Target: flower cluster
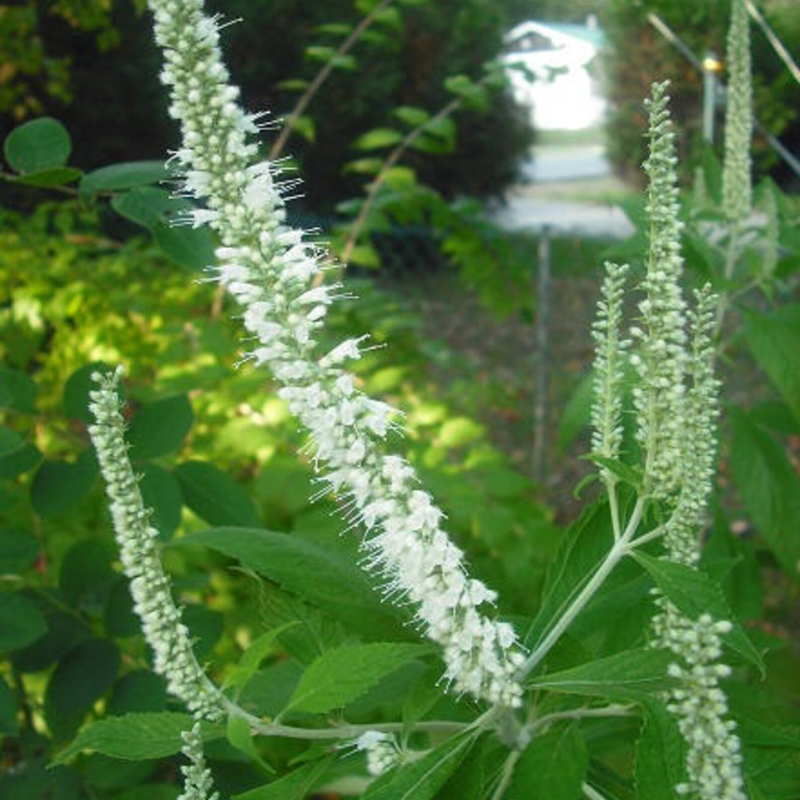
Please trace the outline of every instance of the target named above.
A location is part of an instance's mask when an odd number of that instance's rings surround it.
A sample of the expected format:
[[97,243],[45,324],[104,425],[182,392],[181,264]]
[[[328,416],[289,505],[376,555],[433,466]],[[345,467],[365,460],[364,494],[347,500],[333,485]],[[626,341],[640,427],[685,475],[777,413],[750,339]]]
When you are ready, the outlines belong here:
[[678,681],[678,687],[670,692],[667,708],[677,717],[680,730],[688,744],[686,763],[688,781],[675,787],[678,794],[689,795],[705,800],[746,800],[741,770],[740,744],[735,732],[735,721],[723,719],[728,710],[726,697],[718,683],[731,673],[727,666],[718,662],[721,655],[721,636],[730,631],[731,625],[726,621],[715,621],[709,614],[702,614],[696,621],[688,619],[662,599],[662,612],[653,623],[658,642],[680,658],[670,666],[669,674]]
[[517,706],[523,693],[515,675],[523,660],[513,629],[483,612],[480,607],[493,602],[496,594],[467,576],[461,551],[451,543],[440,527],[442,513],[418,484],[413,469],[400,458],[383,453],[383,442],[397,415],[389,406],[363,395],[343,365],[362,356],[364,339],[349,339],[321,356],[316,353],[315,337],[341,287],[318,282],[323,253],[300,232],[285,225],[284,196],[295,184],[279,180],[282,171],[274,164],[255,162],[256,146],[247,138],[257,130],[257,116],[247,114],[236,105],[238,91],[229,85],[218,47],[218,22],[203,15],[202,0],[151,0],[157,43],[163,48],[166,63],[161,80],[171,88],[170,113],[181,123],[183,144],[173,157],[185,176],[185,193],[205,203],[186,217],[194,225],[209,224],[221,238],[215,275],[242,307],[244,325],[256,343],[248,357],[258,365],[266,365],[283,385],[280,395],[312,435],[314,461],[328,485],[343,501],[352,525],[364,525],[368,565],[384,577],[387,595],[411,599],[417,606],[417,618],[424,633],[443,647],[447,680],[454,690],[494,703]]
[[[601,298],[598,304],[597,318],[593,326],[593,335],[596,345],[594,365],[594,402],[591,414],[593,428],[592,447],[594,454],[610,459],[618,459],[622,436],[621,418],[625,364],[625,352],[630,344],[629,340],[621,339],[619,332],[623,315],[622,308],[625,279],[629,270],[629,266],[606,262],[605,267],[606,273],[601,289]],[[600,472],[609,480],[611,473],[603,467]]]
[[123,434],[124,426],[117,389],[121,373],[119,369],[107,376],[96,373],[92,376],[98,387],[90,392],[90,409],[96,421],[89,429],[106,486],[123,569],[129,580],[134,609],[140,620],[145,638],[154,653],[154,670],[166,678],[169,692],[182,699],[197,718],[218,719],[223,715],[223,699],[196,661],[187,629],[181,621],[181,614],[171,596],[169,580],[163,571],[158,551],[157,532],[149,523],[150,512],[144,507],[139,487],[128,456]]
[[738,223],[750,213],[752,197],[750,145],[753,125],[752,102],[751,64],[748,15],[744,0],[733,0],[731,4],[731,20],[729,28],[727,47],[727,57],[729,72],[725,133],[725,151],[722,181],[722,205],[726,218],[733,223]]
[[389,734],[377,731],[367,731],[358,738],[354,744],[357,750],[365,753],[367,769],[370,775],[378,776],[388,771],[397,765],[402,759],[402,755],[393,736]]
[[645,296],[638,306],[641,316],[641,327],[634,327],[631,332],[638,345],[631,359],[639,374],[639,380],[633,394],[638,423],[637,437],[645,455],[645,487],[655,496],[666,497],[675,491],[681,482],[681,442],[683,435],[685,352],[685,305],[679,283],[683,262],[680,251],[680,237],[683,224],[679,219],[679,207],[674,138],[668,106],[667,82],[653,84],[652,98],[645,102],[649,117],[649,156],[643,167],[649,179],[645,209],[650,225],[650,237],[645,276],[642,286]]
[[184,778],[184,789],[176,800],[218,800],[219,796],[217,792],[210,794],[213,787],[211,774],[206,765],[203,752],[201,731],[199,723],[195,723],[191,730],[183,733],[184,746],[181,751],[190,761],[189,765],[180,767]]

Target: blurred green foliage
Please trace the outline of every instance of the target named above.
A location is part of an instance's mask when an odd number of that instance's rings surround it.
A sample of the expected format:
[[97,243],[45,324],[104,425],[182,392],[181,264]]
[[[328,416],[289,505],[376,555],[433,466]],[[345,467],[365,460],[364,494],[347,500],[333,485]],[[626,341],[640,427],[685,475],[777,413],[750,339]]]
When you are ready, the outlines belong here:
[[[700,60],[711,50],[719,56],[725,52],[730,3],[726,0],[705,0],[689,3],[666,0],[607,0],[600,20],[608,40],[604,64],[610,110],[607,126],[608,155],[618,172],[634,184],[641,181],[639,166],[643,161],[644,143],[640,133],[644,119],[640,101],[654,80],[671,79],[672,110],[676,125],[681,162],[689,175],[700,159],[702,130],[702,74],[646,19],[649,12],[658,15]],[[754,113],[770,132],[779,138],[790,151],[796,152],[800,141],[799,87],[757,26],[751,22],[754,93]],[[767,0],[759,5],[772,28],[790,52],[797,53],[800,48],[800,5],[782,0]],[[757,133],[753,150],[760,171],[774,168],[777,180],[792,181],[792,174]],[[718,114],[717,141],[722,142],[722,116]]]

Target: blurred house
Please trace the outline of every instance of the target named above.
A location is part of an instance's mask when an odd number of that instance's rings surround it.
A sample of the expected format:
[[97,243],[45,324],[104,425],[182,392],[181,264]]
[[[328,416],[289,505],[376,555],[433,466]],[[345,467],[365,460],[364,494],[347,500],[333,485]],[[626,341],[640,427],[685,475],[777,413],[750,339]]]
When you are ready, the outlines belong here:
[[603,35],[591,16],[586,24],[524,22],[512,29],[505,37],[506,44],[502,58],[517,101],[530,109],[532,124],[539,130],[574,130],[596,126],[602,122],[605,106],[596,75],[597,62],[596,58],[603,43]]

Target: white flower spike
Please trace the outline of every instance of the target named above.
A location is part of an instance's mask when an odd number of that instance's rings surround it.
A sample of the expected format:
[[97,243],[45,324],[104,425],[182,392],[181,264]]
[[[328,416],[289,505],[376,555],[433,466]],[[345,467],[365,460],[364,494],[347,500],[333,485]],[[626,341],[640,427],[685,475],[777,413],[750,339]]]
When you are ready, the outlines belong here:
[[301,233],[286,225],[283,193],[292,187],[277,183],[279,167],[258,160],[256,144],[248,137],[254,130],[251,117],[237,105],[238,89],[230,85],[218,46],[218,24],[203,13],[203,0],[150,0],[157,42],[163,50],[166,64],[161,78],[171,91],[170,114],[181,123],[183,142],[173,159],[183,171],[185,192],[206,205],[192,214],[192,224],[207,224],[219,234],[217,278],[242,307],[244,325],[256,341],[250,357],[259,365],[266,365],[283,385],[280,394],[310,433],[314,444],[314,463],[368,531],[364,544],[371,567],[385,578],[387,596],[412,599],[422,631],[443,647],[447,682],[454,691],[504,706],[519,706],[523,690],[515,676],[524,659],[511,628],[483,610],[496,595],[467,576],[461,552],[440,529],[442,513],[419,488],[412,468],[397,458],[383,454],[383,440],[393,424],[396,412],[358,392],[340,363],[360,357],[360,340],[349,340],[322,357],[315,352],[315,340],[333,297],[330,290],[315,289],[314,279],[320,274],[322,252]]

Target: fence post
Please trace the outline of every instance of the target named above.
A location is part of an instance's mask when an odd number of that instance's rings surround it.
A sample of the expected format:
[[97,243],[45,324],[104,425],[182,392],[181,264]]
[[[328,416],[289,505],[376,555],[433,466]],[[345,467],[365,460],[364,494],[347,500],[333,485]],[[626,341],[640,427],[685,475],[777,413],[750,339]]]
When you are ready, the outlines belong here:
[[549,323],[551,268],[551,230],[549,225],[544,225],[541,230],[538,251],[538,264],[536,298],[536,350],[537,354],[535,374],[535,392],[534,396],[532,470],[534,480],[541,485],[544,481],[545,461],[547,438],[547,408],[549,357]]

